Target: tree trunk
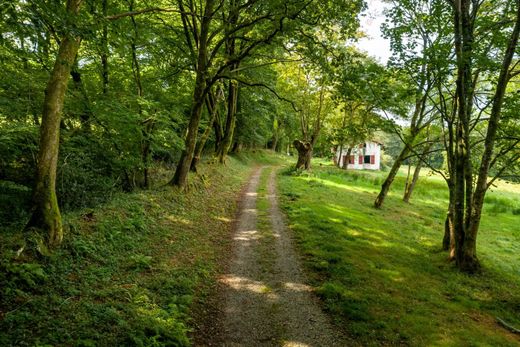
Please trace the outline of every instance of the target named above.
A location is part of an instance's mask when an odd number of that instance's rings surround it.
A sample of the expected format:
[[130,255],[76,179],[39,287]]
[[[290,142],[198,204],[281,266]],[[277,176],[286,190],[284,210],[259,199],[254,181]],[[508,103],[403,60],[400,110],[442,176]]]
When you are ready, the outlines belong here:
[[212,127],[217,115],[218,111],[218,102],[217,97],[211,97],[211,93],[208,93],[206,100],[206,105],[209,115],[209,120],[204,132],[201,137],[196,146],[195,152],[192,161],[190,169],[193,172],[197,172],[197,166],[199,162],[202,155],[203,150],[208,139],[211,133]]
[[239,154],[242,148],[242,143],[238,141],[235,141],[232,149],[232,153],[238,154],[238,152]]
[[[141,126],[142,141],[141,142],[141,157],[143,168],[143,176],[142,187],[146,189],[150,189],[150,178],[149,172],[152,141],[152,133],[155,126],[155,121],[153,118],[149,118],[142,121]],[[139,99],[143,98],[144,94],[144,89],[142,83],[142,77],[140,65],[137,52],[138,28],[134,17],[132,16],[131,18],[134,34],[131,38],[132,68],[136,89],[136,94]],[[138,101],[138,111],[140,116],[142,116],[143,112],[140,100]],[[132,0],[129,7],[129,12],[134,11],[134,1]],[[104,82],[104,86],[108,86],[108,79]]]
[[272,151],[276,151],[277,146],[278,142],[278,137],[275,133],[273,136],[273,140],[271,145],[271,149]]
[[412,194],[416,184],[419,178],[421,169],[422,169],[422,161],[418,160],[415,168],[413,176],[411,182],[407,182],[404,195],[403,197],[403,201],[409,203]]
[[445,229],[442,246],[444,251],[449,251],[449,255],[448,257],[450,261],[454,261],[456,257],[455,250],[455,233],[453,216],[454,214],[454,187],[452,182],[448,180],[449,196],[449,204],[446,218],[445,223]]
[[[35,182],[32,201],[33,205],[32,215],[24,230],[28,232],[32,230],[43,231],[45,245],[49,248],[57,247],[61,242],[63,238],[62,222],[55,189],[56,181],[56,173],[59,149],[59,140],[61,116],[69,75],[80,45],[80,38],[64,36],[61,41],[55,63],[46,87],[40,132],[40,142]],[[77,16],[82,0],[68,0],[67,5],[67,11],[70,20]]]
[[[102,35],[101,40],[101,54],[102,76],[102,88],[103,94],[108,94],[109,77],[108,56],[109,52],[108,45],[108,23],[103,23]],[[108,0],[102,0],[102,11],[103,17],[107,17],[108,13]]]
[[454,237],[453,226],[453,206],[450,205],[448,209],[447,215],[445,220],[444,231],[444,235],[442,245],[442,249],[446,251],[450,251],[450,257],[448,258],[452,259],[454,255],[452,256],[454,249],[452,246],[454,242],[453,235]]
[[[339,155],[337,161],[337,167],[340,168],[341,168],[341,164],[343,148],[343,143],[341,143],[340,146],[339,151]],[[344,162],[343,164],[345,164]]]
[[478,271],[480,266],[477,256],[476,247],[476,243],[484,202],[485,195],[489,186],[488,179],[489,169],[491,165],[496,137],[498,131],[502,107],[507,86],[510,79],[510,68],[518,42],[520,34],[520,3],[517,2],[515,26],[509,40],[505,53],[496,87],[484,145],[484,151],[482,155],[477,181],[474,194],[467,199],[470,203],[466,207],[466,218],[464,238],[461,249],[458,252],[458,265],[461,270],[472,273]]
[[215,153],[217,153],[218,149],[221,145],[221,144],[223,137],[223,131],[219,114],[217,113],[213,124],[215,139]]
[[[407,189],[408,191],[408,187],[410,183],[411,168],[411,164],[409,163],[408,162],[407,177],[406,175],[405,186],[405,196],[406,194]],[[404,201],[404,198],[403,199]]]
[[83,109],[80,115],[80,119],[82,128],[85,132],[91,132],[91,120],[92,112],[90,102],[87,91],[83,83],[79,69],[76,62],[71,70],[71,74],[74,84],[76,90],[78,91],[82,98],[83,104]]
[[352,148],[349,146],[347,150],[346,157],[347,159],[344,163],[344,169],[348,169],[348,166],[350,158],[352,152]]
[[228,91],[228,102],[226,122],[223,138],[217,150],[217,156],[219,164],[224,164],[226,157],[232,143],[236,121],[236,117],[238,96],[238,85],[235,81],[230,81]]
[[306,170],[310,169],[311,165],[312,151],[313,150],[312,145],[310,142],[304,142],[299,140],[295,140],[293,143],[294,147],[297,149],[298,153],[298,160],[295,169],[302,169]]
[[183,189],[186,187],[188,175],[193,157],[197,140],[198,131],[205,95],[207,69],[208,49],[208,35],[213,13],[213,8],[215,0],[207,0],[201,23],[200,37],[198,51],[195,88],[193,93],[191,110],[190,115],[190,121],[188,126],[188,130],[185,141],[185,148],[182,153],[173,178],[169,183],[170,185],[177,186]]
[[458,105],[455,138],[456,147],[454,152],[453,179],[453,221],[456,265],[464,271],[475,269],[479,267],[476,255],[467,250],[473,246],[471,244],[465,245],[466,239],[468,216],[465,208],[469,208],[471,204],[472,186],[470,143],[470,120],[473,98],[472,68],[473,38],[473,20],[471,14],[471,5],[469,0],[460,0],[453,3],[454,16],[455,48],[457,64],[457,97]]
[[141,150],[143,165],[143,186],[146,190],[150,188],[150,184],[149,171],[151,155],[152,135],[153,130],[155,127],[155,119],[149,118],[143,122],[142,126],[142,130],[143,140],[141,146]]
[[[236,80],[230,79],[228,87],[228,98],[226,124],[225,125],[223,138],[217,150],[217,157],[219,164],[225,164],[225,159],[233,142],[234,130],[235,130],[237,107],[238,99],[239,85]],[[225,18],[225,36],[226,34],[225,49],[226,59],[233,60],[236,53],[236,40],[234,31],[237,25],[240,11],[239,1],[233,0],[229,2],[229,10],[227,18]],[[230,65],[228,73],[231,77],[235,77],[238,75],[237,71],[240,64],[237,62]]]
[[380,191],[373,205],[377,208],[381,208],[392,184],[406,156],[409,154],[410,150],[408,146],[405,146],[399,155],[394,162],[387,177],[383,183]]

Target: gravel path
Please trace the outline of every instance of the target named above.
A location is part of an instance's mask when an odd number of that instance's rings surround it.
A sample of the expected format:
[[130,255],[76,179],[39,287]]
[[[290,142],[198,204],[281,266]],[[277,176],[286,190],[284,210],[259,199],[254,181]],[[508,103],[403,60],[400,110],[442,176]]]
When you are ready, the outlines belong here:
[[[252,177],[244,194],[234,236],[234,254],[228,269],[228,273],[221,278],[222,292],[222,313],[220,325],[222,330],[218,337],[218,345],[229,346],[345,346],[349,345],[331,325],[328,319],[321,310],[311,288],[305,284],[305,277],[284,222],[284,217],[279,209],[276,195],[275,170],[271,169],[266,190],[262,188],[262,196],[258,195],[259,184],[262,171],[269,168],[259,168]],[[257,211],[258,199],[267,199],[268,210]]]

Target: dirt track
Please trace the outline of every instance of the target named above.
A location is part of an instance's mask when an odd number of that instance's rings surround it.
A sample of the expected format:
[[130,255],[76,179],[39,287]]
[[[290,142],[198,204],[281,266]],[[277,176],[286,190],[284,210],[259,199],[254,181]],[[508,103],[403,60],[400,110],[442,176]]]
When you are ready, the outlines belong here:
[[[327,316],[322,312],[318,302],[306,282],[300,263],[284,221],[284,217],[279,208],[276,194],[275,169],[259,168],[252,176],[242,198],[235,233],[232,259],[227,273],[221,277],[221,315],[218,323],[220,331],[211,345],[236,346],[345,346],[349,345],[330,323]],[[262,170],[271,170],[266,189],[261,190],[267,195],[258,196],[259,186]],[[258,199],[267,199],[269,209],[258,212],[257,205]]]

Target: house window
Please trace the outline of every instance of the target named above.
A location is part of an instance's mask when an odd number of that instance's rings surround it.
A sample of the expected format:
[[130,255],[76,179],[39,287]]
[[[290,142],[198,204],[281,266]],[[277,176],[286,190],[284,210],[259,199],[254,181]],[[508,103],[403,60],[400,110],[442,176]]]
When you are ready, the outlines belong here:
[[365,155],[364,158],[364,164],[371,164],[371,156],[369,155]]
[[350,155],[349,160],[349,162],[347,163],[351,164],[355,164],[355,157],[354,155]]

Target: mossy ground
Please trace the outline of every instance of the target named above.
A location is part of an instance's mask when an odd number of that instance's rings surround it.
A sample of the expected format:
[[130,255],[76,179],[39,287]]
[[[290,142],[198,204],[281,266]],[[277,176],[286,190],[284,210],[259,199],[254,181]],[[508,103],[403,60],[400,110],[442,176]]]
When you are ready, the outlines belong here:
[[329,311],[339,325],[362,345],[465,346],[520,346],[520,337],[509,332],[497,323],[497,316],[517,327],[520,326],[520,193],[520,186],[502,183],[488,195],[478,241],[478,254],[483,266],[482,274],[471,276],[460,273],[446,260],[448,255],[440,250],[447,204],[446,184],[438,177],[421,177],[410,204],[403,203],[404,173],[399,175],[382,210],[373,209],[373,202],[385,176],[384,172],[359,172],[342,170],[329,166],[315,164],[311,173],[296,174],[288,169],[278,177],[283,206],[313,283]]
[[231,227],[241,186],[257,163],[277,163],[284,160],[261,151],[230,157],[226,166],[208,163],[201,165],[199,175],[191,177],[189,191],[185,194],[160,182],[167,182],[170,172],[159,172],[156,176],[157,187],[150,190],[118,194],[108,203],[93,209],[78,211],[64,215],[65,239],[63,246],[47,258],[15,260],[16,245],[22,240],[18,227],[0,232],[0,346],[120,346],[124,345],[153,346],[190,345],[189,337],[194,325],[193,316],[193,304],[202,305],[215,284],[222,260],[226,258],[230,242]]

